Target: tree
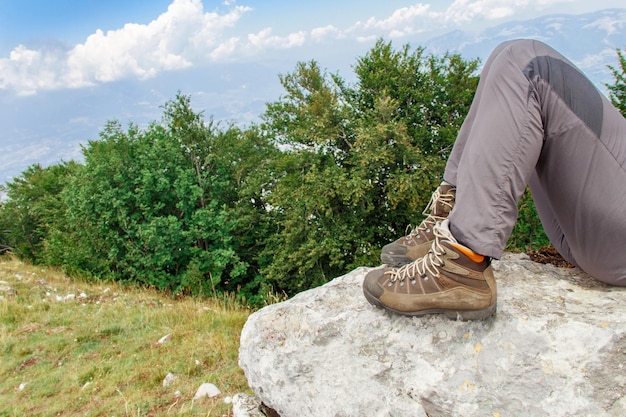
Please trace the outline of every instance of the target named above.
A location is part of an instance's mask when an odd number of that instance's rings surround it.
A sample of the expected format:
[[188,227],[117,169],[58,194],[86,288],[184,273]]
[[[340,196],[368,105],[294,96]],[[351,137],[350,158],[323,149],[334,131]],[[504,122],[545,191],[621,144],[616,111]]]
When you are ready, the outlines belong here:
[[44,243],[50,232],[64,211],[64,206],[59,196],[77,170],[77,165],[73,162],[55,164],[45,168],[38,164],[31,165],[18,177],[7,183],[6,188],[8,201],[1,206],[0,213],[0,224],[2,224],[3,246],[5,252],[10,248],[13,253],[19,257],[36,263],[40,261]]
[[[329,74],[314,61],[298,63],[294,72],[279,76],[285,92],[277,101],[268,103],[261,124],[242,129],[231,125],[225,128],[192,109],[190,97],[180,94],[163,105],[163,119],[142,130],[131,124],[126,130],[117,122],[109,122],[99,136],[84,147],[85,164],[70,163],[44,168],[35,165],[6,187],[9,198],[0,208],[0,252],[9,244],[19,256],[96,277],[117,279],[184,293],[236,292],[253,305],[261,305],[270,291],[294,293],[325,282],[356,267],[378,264],[380,247],[405,233],[408,224],[417,224],[433,190],[439,185],[451,147],[471,104],[477,83],[478,60],[465,60],[455,53],[437,57],[406,45],[397,50],[381,39],[354,67],[356,82],[348,83],[337,74]],[[509,244],[521,250],[546,241],[529,194],[520,203],[520,218]]]
[[233,239],[238,222],[228,211],[238,203],[238,192],[232,181],[238,165],[231,160],[227,163],[222,149],[242,133],[236,129],[223,132],[211,121],[207,124],[200,113],[192,112],[189,97],[180,95],[164,105],[163,124],[152,123],[144,132],[131,125],[126,132],[117,122],[109,122],[97,141],[90,141],[84,150],[85,165],[62,195],[67,206],[65,230],[60,230],[49,243],[47,253],[50,262],[64,265],[70,269],[175,291],[206,293],[222,289],[227,282],[247,276],[249,264],[240,257]]
[[621,113],[622,115],[626,117],[626,58],[621,50],[617,49],[618,61],[619,69],[612,66],[608,66],[614,78],[614,84],[605,84],[609,91],[609,95],[612,103]]
[[363,57],[358,59],[355,71],[358,78],[358,88],[355,92],[355,106],[361,109],[373,109],[378,99],[386,98],[394,101],[396,114],[406,123],[408,136],[428,155],[438,155],[446,160],[461,124],[464,119],[473,98],[478,81],[476,74],[479,60],[465,60],[460,55],[447,53],[441,57],[425,54],[425,49],[421,47],[411,50],[410,45],[405,45],[399,50],[394,50],[391,43],[379,40],[372,49]]
[[377,263],[381,245],[398,236],[410,222],[416,222],[432,191],[440,182],[446,157],[457,130],[470,105],[477,82],[477,61],[465,61],[455,54],[439,58],[427,54],[420,48],[413,51],[407,46],[395,52],[390,44],[379,41],[367,55],[359,60],[355,68],[357,83],[352,87],[337,75],[330,75],[320,69],[315,61],[297,64],[295,72],[279,77],[286,93],[279,101],[268,104],[263,127],[283,145],[285,150],[274,166],[275,177],[268,200],[280,226],[278,232],[271,236],[264,252],[271,261],[262,271],[279,288],[291,293],[322,283],[354,267]]
[[11,252],[12,248],[11,248],[9,240],[9,234],[11,231],[11,219],[6,216],[7,212],[5,208],[6,204],[5,201],[3,201],[6,195],[6,185],[0,185],[0,256]]

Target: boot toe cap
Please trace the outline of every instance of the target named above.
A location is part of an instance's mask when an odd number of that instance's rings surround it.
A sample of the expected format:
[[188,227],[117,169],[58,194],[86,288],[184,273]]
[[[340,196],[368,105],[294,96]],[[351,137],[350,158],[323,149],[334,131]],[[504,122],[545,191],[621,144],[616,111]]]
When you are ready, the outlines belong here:
[[378,268],[369,272],[365,277],[363,283],[363,291],[368,295],[378,300],[382,295],[384,291],[379,282],[379,278],[384,274],[385,268]]

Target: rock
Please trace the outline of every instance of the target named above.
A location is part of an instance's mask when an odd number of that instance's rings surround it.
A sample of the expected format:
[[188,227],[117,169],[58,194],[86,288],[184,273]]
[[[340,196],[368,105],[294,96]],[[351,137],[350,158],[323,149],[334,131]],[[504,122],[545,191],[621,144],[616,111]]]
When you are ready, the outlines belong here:
[[591,278],[578,269],[567,269],[534,263],[524,255],[508,255],[504,260],[494,261],[499,295],[497,316],[483,321],[457,322],[438,315],[411,318],[388,313],[370,306],[362,295],[361,283],[369,268],[360,268],[325,285],[299,294],[290,300],[261,309],[250,316],[241,334],[240,365],[259,400],[279,413],[281,417],[313,416],[522,416],[626,416],[626,289],[607,286]]
[[169,386],[173,383],[178,379],[178,376],[172,373],[168,373],[165,377],[162,383],[162,385],[164,388]]
[[266,417],[260,410],[261,401],[255,396],[239,393],[233,397],[232,405],[232,409],[233,417]]
[[217,396],[221,394],[221,391],[213,384],[207,383],[203,383],[198,389],[194,395],[194,399],[198,399],[206,397],[212,398]]
[[3,293],[7,295],[15,295],[15,292],[14,288],[7,285],[4,284],[6,284],[4,281],[0,281],[0,293]]
[[171,340],[172,335],[171,334],[167,334],[159,339],[156,343],[156,345],[161,345]]

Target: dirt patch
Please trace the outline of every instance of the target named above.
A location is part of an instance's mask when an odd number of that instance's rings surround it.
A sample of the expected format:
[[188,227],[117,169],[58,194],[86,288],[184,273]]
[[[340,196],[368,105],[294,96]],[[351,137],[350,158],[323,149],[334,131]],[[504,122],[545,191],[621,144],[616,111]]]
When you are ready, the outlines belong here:
[[34,365],[38,363],[39,359],[37,356],[34,356],[24,361],[17,367],[16,372],[22,371],[22,370],[26,368]]
[[527,252],[531,260],[538,263],[546,264],[550,264],[554,265],[558,267],[569,268],[574,268],[574,265],[565,260],[554,247],[550,246],[545,246],[535,250]]

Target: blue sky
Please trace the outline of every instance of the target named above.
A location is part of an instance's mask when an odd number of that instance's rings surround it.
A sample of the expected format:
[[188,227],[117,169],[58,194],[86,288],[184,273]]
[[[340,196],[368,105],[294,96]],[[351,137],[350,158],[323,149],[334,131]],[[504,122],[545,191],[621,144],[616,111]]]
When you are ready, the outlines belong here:
[[127,1],[111,0],[107,1],[95,0],[85,0],[81,1],[71,0],[10,0],[0,2],[0,34],[3,49],[12,49],[20,43],[33,43],[52,40],[69,44],[81,42],[98,28],[106,30],[117,29],[129,22],[148,23],[166,10],[171,1],[165,0]]
[[160,105],[180,91],[191,96],[194,107],[217,119],[243,123],[255,121],[267,101],[275,100],[281,92],[277,75],[293,70],[297,61],[317,59],[324,68],[348,78],[351,66],[381,37],[400,45],[407,43],[417,46],[421,41],[455,30],[478,30],[512,20],[522,20],[555,13],[581,13],[616,7],[626,7],[626,0],[424,0],[420,2],[401,0],[319,0],[303,2],[287,0],[4,0],[0,2],[0,184],[35,162],[47,164],[69,159],[80,159],[80,144],[95,138],[106,121],[114,119],[144,125],[160,117]]
[[365,45],[380,37],[409,41],[415,41],[458,28],[475,28],[512,19],[527,18],[555,12],[577,13],[617,5],[615,0],[444,0],[416,3],[398,0],[359,0],[300,2],[281,0],[212,0],[145,0],[141,1],[99,0],[16,0],[0,2],[0,89],[20,95],[31,95],[43,90],[82,88],[125,79],[148,79],[162,73],[215,64],[287,59],[330,47],[339,42],[354,41]]

